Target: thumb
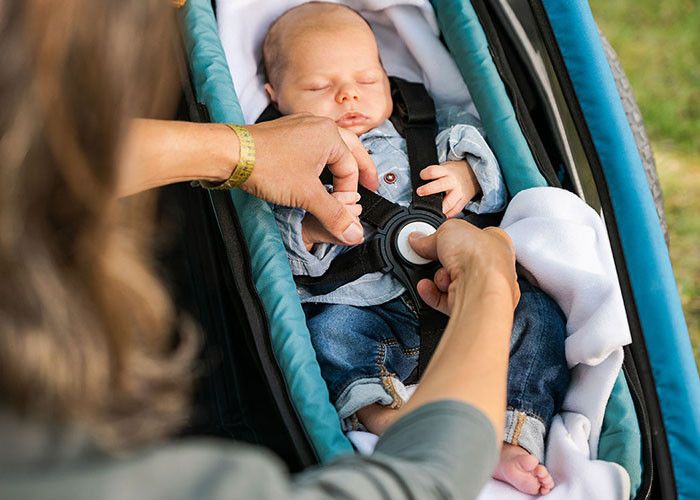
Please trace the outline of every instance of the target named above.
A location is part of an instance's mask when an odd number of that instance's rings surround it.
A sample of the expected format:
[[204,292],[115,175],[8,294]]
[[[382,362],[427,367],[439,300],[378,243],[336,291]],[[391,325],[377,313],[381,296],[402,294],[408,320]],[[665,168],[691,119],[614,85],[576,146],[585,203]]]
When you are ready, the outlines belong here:
[[418,232],[414,232],[409,235],[409,243],[414,250],[421,256],[432,261],[438,260],[437,249],[437,232],[427,236],[425,234]]
[[347,207],[327,192],[319,182],[318,187],[314,192],[308,202],[307,211],[314,215],[327,231],[336,239],[338,243],[345,245],[353,245],[362,243],[364,236],[364,230],[358,219],[347,209]]

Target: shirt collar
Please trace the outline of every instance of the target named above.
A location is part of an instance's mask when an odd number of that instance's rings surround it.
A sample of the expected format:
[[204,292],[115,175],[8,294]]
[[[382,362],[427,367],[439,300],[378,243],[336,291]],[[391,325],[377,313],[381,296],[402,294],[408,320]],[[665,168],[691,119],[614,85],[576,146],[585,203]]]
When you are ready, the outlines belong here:
[[376,137],[394,137],[399,136],[398,132],[393,125],[390,120],[387,120],[378,126],[361,135],[359,140],[363,140]]

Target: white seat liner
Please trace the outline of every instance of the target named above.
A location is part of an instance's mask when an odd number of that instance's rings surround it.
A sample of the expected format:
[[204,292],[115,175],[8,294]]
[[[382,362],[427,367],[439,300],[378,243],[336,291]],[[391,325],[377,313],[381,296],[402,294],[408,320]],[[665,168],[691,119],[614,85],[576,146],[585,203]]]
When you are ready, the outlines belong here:
[[[476,114],[475,109],[463,80],[455,63],[439,39],[437,24],[432,8],[426,0],[349,0],[344,3],[358,10],[371,23],[379,44],[382,60],[388,74],[409,80],[423,82],[437,103],[461,105]],[[254,123],[269,102],[265,93],[261,60],[261,44],[269,26],[280,14],[292,7],[305,2],[298,0],[220,0],[217,4],[217,16],[220,36],[242,110],[247,123]]]

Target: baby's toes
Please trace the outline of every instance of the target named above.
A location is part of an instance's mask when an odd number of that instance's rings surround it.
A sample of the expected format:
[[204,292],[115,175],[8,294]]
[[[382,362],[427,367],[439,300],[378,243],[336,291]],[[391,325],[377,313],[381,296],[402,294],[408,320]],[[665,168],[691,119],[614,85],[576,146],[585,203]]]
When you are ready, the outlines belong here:
[[536,476],[540,483],[540,493],[543,494],[549,493],[553,489],[554,485],[553,479],[551,475],[544,465],[540,464],[533,471],[534,475]]

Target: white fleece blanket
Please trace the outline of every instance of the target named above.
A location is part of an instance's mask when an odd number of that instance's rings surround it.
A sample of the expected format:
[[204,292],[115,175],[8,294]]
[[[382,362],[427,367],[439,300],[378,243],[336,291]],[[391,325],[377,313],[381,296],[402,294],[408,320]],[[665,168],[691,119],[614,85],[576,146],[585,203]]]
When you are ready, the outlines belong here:
[[[467,89],[452,58],[439,40],[439,32],[436,19],[428,0],[330,0],[336,3],[343,3],[359,11],[371,24],[379,45],[383,63],[388,74],[412,81],[422,81],[435,100],[436,104],[452,104],[477,114]],[[269,102],[263,87],[261,45],[268,28],[277,17],[288,9],[305,2],[301,0],[219,0],[217,4],[217,17],[220,36],[239,101],[247,123],[254,123]]]
[[[575,195],[565,190],[545,187],[526,190],[514,197],[507,209],[501,227],[513,238],[517,260],[536,280],[536,284],[557,302],[567,317],[566,357],[572,377],[560,414],[556,415],[548,436],[545,462],[556,483],[556,488],[545,498],[553,500],[629,499],[630,480],[627,472],[617,464],[596,460],[598,442],[607,401],[622,364],[622,346],[632,342],[605,226],[598,214]],[[504,499],[522,500],[530,497],[499,481],[491,480],[480,494],[479,500]],[[376,436],[366,433],[353,432],[348,435],[362,453],[371,452],[377,440]]]
[[[511,201],[501,225],[514,241],[517,261],[535,277],[538,286],[555,299],[567,317],[566,355],[572,378],[561,413],[554,418],[547,443],[546,464],[558,485],[546,498],[564,500],[610,498],[629,499],[629,477],[625,470],[617,464],[595,460],[606,404],[622,364],[622,347],[632,341],[605,225],[599,215],[579,198],[570,192],[554,188],[533,188],[520,193]],[[509,498],[528,498],[523,494],[517,493],[502,483],[493,480],[483,491],[479,498]]]

